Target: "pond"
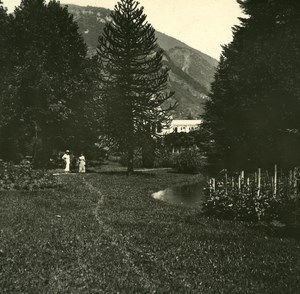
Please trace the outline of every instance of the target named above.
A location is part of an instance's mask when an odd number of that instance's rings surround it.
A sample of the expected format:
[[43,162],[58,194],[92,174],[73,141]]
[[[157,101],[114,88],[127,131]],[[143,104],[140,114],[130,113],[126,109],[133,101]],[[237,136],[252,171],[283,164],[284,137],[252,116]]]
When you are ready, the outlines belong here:
[[198,182],[200,183],[188,184],[190,185],[176,186],[172,187],[156,192],[151,195],[153,198],[157,199],[173,204],[177,204],[187,206],[201,206],[202,203],[205,199],[204,191],[203,190],[205,183],[203,182]]

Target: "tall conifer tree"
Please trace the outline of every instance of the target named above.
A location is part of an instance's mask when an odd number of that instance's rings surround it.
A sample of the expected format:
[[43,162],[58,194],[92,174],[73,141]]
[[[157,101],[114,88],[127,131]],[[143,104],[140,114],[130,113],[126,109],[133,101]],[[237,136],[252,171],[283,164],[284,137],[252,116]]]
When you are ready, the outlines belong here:
[[14,115],[14,113],[10,111],[14,105],[14,102],[11,96],[7,93],[6,89],[10,86],[10,82],[8,76],[12,70],[12,64],[16,57],[12,44],[11,39],[12,35],[11,24],[12,17],[7,14],[7,10],[3,7],[3,3],[4,2],[0,1],[0,159],[2,154],[5,149],[5,137],[6,137],[4,128],[11,120]]
[[210,134],[209,139],[214,145],[208,154],[210,163],[218,169],[224,168],[237,169],[252,169],[256,167],[270,167],[276,163],[287,167],[300,163],[300,120],[299,116],[300,98],[300,2],[296,0],[238,0],[241,7],[249,17],[241,20],[241,25],[233,28],[233,41],[224,47],[209,99],[206,105],[206,112],[204,116],[204,126],[206,133]]
[[8,40],[7,42],[9,23],[9,17],[8,17],[6,9],[3,7],[3,3],[4,2],[0,1],[0,51],[1,49],[0,54],[0,74],[3,74],[4,69],[5,69],[7,57],[8,57],[7,54]]
[[[8,42],[7,39],[8,21],[8,16],[6,10],[7,9],[4,9],[2,1],[0,0],[0,79],[2,80],[5,73],[6,67],[7,65],[6,61],[8,56],[7,51]],[[2,84],[0,84],[1,88]]]
[[128,158],[128,172],[133,172],[133,163],[134,149],[141,144],[141,140],[148,136],[153,135],[155,131],[151,126],[168,119],[168,109],[162,110],[161,105],[174,94],[166,90],[168,78],[168,69],[163,64],[163,53],[156,43],[155,31],[151,25],[146,21],[146,16],[143,11],[143,7],[139,7],[139,3],[133,0],[121,0],[115,7],[114,11],[111,14],[111,20],[105,26],[103,35],[99,37],[98,53],[100,65],[101,96],[103,109],[103,130],[108,136],[112,137],[127,154]]

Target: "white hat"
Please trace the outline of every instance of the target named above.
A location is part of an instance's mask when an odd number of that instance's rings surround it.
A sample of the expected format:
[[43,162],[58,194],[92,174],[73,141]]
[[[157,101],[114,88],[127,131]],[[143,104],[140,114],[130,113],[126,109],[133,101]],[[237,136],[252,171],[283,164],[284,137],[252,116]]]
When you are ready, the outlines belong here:
[[69,153],[71,151],[67,150],[66,149],[66,153]]

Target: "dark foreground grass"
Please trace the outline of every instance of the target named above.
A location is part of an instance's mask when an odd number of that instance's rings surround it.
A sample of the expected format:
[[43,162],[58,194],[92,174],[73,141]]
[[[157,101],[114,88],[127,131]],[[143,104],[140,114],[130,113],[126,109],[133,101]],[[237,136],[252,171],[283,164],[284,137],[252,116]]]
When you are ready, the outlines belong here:
[[299,242],[294,239],[272,237],[261,230],[257,230],[244,224],[211,219],[201,216],[198,209],[170,205],[151,198],[151,193],[171,185],[201,180],[201,176],[173,174],[165,172],[141,173],[128,177],[121,172],[79,175],[62,175],[64,184],[60,189],[32,192],[0,192],[0,293],[206,293],[299,293],[300,255]]

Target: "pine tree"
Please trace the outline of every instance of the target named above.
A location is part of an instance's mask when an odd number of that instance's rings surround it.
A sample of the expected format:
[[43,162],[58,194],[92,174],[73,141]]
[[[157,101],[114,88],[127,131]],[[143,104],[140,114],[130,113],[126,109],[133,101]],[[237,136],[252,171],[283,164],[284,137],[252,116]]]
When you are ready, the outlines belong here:
[[9,17],[6,10],[3,6],[3,2],[1,0],[0,3],[0,51],[0,74],[4,74],[3,73],[7,64],[8,50],[7,49],[8,43],[7,39],[8,37],[9,21]]
[[300,163],[299,148],[300,150],[300,122],[298,111],[300,104],[300,5],[299,1],[293,0],[282,1],[278,0],[238,0],[240,6],[249,17],[241,20],[241,25],[233,28],[233,41],[224,47],[213,85],[209,100],[206,105],[206,112],[204,116],[204,126],[206,133],[210,134],[209,139],[215,144],[208,154],[210,163],[218,169],[226,167],[234,170],[239,169],[254,168],[258,166],[269,167],[276,163],[286,167]]
[[146,21],[146,16],[143,11],[143,7],[139,7],[139,3],[133,0],[121,0],[115,7],[114,11],[111,14],[111,21],[107,23],[104,29],[103,35],[99,37],[98,54],[100,67],[101,97],[103,112],[103,132],[108,136],[113,138],[119,145],[121,149],[127,153],[128,159],[128,172],[133,172],[133,163],[134,149],[141,144],[142,139],[146,134],[154,135],[154,130],[153,126],[168,119],[168,109],[162,110],[161,105],[174,94],[166,90],[168,78],[168,70],[163,64],[163,53],[156,43],[155,31],[151,25]]
[[7,10],[3,6],[2,0],[0,2],[0,159],[1,157],[1,153],[6,149],[5,142],[5,138],[6,136],[4,128],[12,118],[14,115],[14,113],[10,111],[14,104],[12,99],[7,99],[13,97],[8,97],[6,90],[10,85],[9,81],[7,77],[12,69],[12,63],[15,58],[15,53],[11,44],[11,17],[7,14]]
[[[4,9],[2,1],[0,1],[0,78],[2,81],[5,72],[6,70],[7,64],[6,62],[8,54],[7,53],[7,48],[8,44],[7,39],[8,21],[8,17],[6,9]],[[1,88],[2,84],[0,84]]]

